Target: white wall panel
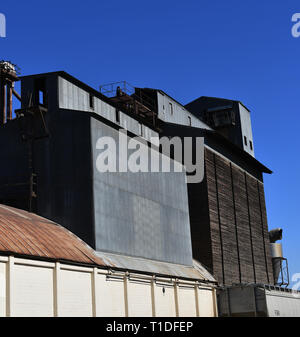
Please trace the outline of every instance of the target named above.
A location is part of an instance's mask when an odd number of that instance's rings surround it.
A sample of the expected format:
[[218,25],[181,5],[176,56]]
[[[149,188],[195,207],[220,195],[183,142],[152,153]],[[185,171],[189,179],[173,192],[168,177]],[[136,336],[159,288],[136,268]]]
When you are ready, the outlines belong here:
[[[127,310],[130,317],[151,317],[153,313],[153,300],[155,305],[155,316],[160,317],[176,317],[175,287],[170,284],[153,284],[153,289],[150,281],[135,275],[133,280],[127,279],[125,284],[122,274],[118,278],[98,273],[92,274],[93,269],[89,268],[58,264],[57,273],[55,273],[55,264],[32,260],[12,259],[10,265],[4,261],[0,263],[0,316],[5,316],[7,308],[11,308],[10,312],[11,316],[36,317],[50,317],[54,315],[57,302],[57,316],[62,317],[81,317],[93,315],[93,303],[98,317],[121,317],[126,316]],[[194,288],[181,285],[177,289],[178,298],[179,316],[196,316],[196,293]],[[208,289],[198,289],[198,299],[200,316],[214,316],[214,298],[212,292]],[[298,302],[291,299],[287,305],[292,313],[296,315]],[[8,279],[6,273],[11,269],[10,290],[11,297],[7,299],[6,283]],[[270,299],[276,307],[276,297]],[[96,295],[95,302],[91,296]],[[95,283],[95,291],[92,290]],[[58,283],[54,285],[57,279]],[[10,306],[8,299],[10,298]]]
[[182,317],[192,317],[196,316],[196,304],[195,289],[191,287],[178,287],[178,298],[179,316]]
[[175,295],[174,286],[166,285],[167,286],[159,285],[155,285],[154,289],[155,297],[155,311],[156,317],[175,317],[176,315],[176,310]]
[[96,297],[97,316],[104,317],[125,317],[125,306],[124,287],[124,283],[123,279],[108,278],[104,275],[98,274],[96,277],[96,293],[97,299]]
[[65,270],[61,270],[59,274],[58,295],[58,316],[74,317],[78,316],[87,317],[92,315],[92,288],[91,273],[87,273],[76,271]]
[[6,264],[4,263],[0,263],[0,317],[5,317],[6,313]]
[[18,316],[25,317],[49,317],[53,316],[53,269],[28,266],[24,265],[14,265],[12,280],[12,284],[13,302],[11,303],[12,309],[12,315],[18,317]]
[[200,289],[202,288],[198,289],[198,298],[199,312],[199,316],[202,317],[214,317],[214,294],[212,290],[206,289]]
[[266,299],[269,317],[300,317],[300,300],[299,296],[294,297],[293,294],[286,294],[282,292],[274,291],[266,291]]
[[152,317],[152,308],[151,283],[142,282],[138,282],[128,281],[127,289],[128,291],[128,317]]

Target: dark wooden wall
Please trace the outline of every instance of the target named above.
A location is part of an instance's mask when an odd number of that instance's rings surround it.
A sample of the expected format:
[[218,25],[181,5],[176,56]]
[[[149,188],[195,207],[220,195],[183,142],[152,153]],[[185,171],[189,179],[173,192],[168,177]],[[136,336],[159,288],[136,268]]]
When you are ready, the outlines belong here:
[[200,184],[189,184],[190,215],[194,257],[211,269],[220,283],[229,285],[235,283],[258,283],[273,284],[273,278],[271,261],[263,183],[245,172],[222,157],[206,148],[205,153],[205,180]]

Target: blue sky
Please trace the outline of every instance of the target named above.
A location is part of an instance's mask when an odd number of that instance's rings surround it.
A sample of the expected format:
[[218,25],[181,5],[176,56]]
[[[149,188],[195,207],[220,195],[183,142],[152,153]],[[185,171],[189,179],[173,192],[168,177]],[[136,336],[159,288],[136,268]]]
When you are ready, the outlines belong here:
[[293,14],[300,11],[299,1],[228,1],[136,1],[58,1],[30,1],[1,2],[0,12],[7,16],[7,38],[0,40],[0,59],[8,59],[20,66],[22,75],[59,70],[64,70],[96,88],[103,83],[125,80],[134,85],[161,88],[184,104],[202,95],[221,97],[240,100],[251,110],[256,158],[275,171],[273,175],[265,176],[265,189],[269,224],[270,228],[282,227],[284,231],[283,246],[285,256],[289,259],[290,274],[300,272],[299,250],[300,222],[299,212],[300,168],[299,150],[300,142],[299,130],[300,116],[299,102],[300,96],[300,38],[293,38],[291,34],[292,23],[291,18]]

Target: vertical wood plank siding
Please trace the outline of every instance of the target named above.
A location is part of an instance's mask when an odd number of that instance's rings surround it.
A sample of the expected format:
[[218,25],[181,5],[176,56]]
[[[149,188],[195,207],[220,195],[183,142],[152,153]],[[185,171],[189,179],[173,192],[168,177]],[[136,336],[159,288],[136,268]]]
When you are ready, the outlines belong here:
[[206,148],[205,153],[205,177],[203,183],[189,185],[190,214],[193,243],[193,251],[194,257],[211,269],[215,276],[221,284],[246,283],[258,283],[273,284],[273,279],[271,257],[263,183],[254,178],[224,158]]

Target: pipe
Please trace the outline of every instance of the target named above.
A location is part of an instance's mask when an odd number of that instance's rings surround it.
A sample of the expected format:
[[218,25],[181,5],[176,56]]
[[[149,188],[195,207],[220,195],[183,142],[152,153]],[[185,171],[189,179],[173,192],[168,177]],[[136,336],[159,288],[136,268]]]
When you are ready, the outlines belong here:
[[269,235],[270,243],[274,243],[279,240],[282,240],[282,234],[283,230],[280,228],[275,228],[277,229],[272,229],[274,230],[269,231]]
[[12,82],[8,81],[7,84],[6,88],[7,100],[7,111],[6,115],[7,121],[12,120]]

